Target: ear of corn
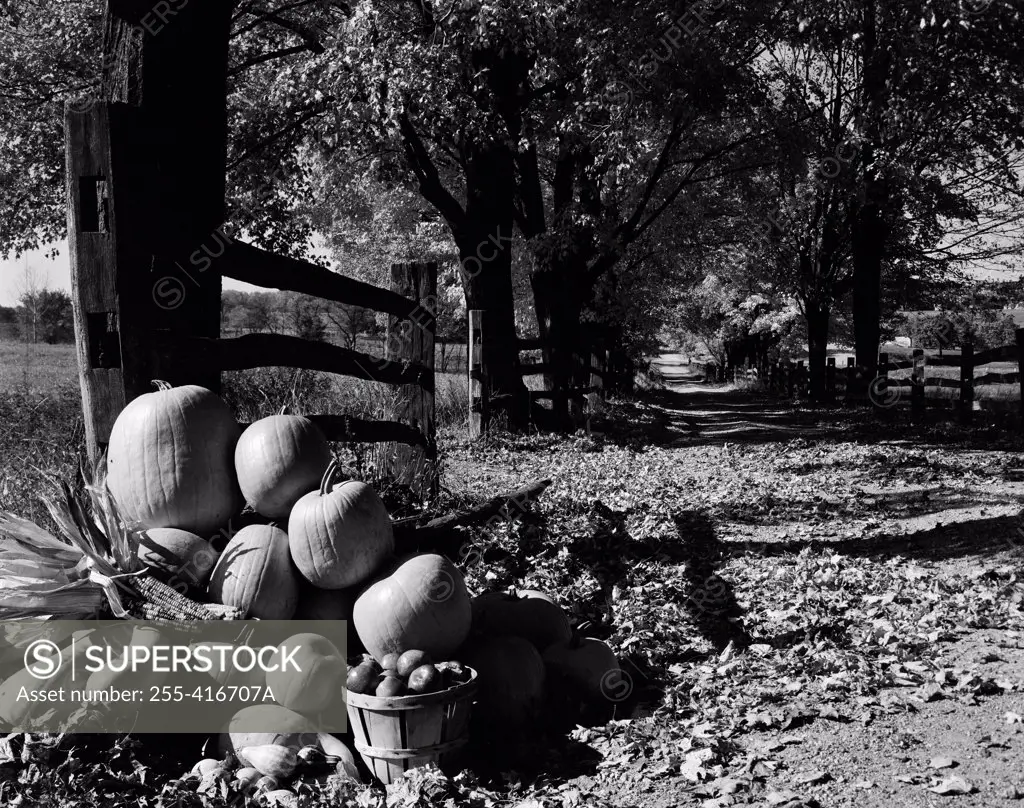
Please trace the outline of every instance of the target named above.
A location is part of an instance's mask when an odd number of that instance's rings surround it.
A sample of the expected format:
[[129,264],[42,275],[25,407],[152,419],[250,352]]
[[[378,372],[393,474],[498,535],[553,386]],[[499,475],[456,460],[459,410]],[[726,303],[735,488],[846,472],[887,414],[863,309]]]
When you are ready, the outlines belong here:
[[6,512],[0,512],[0,619],[81,619],[99,616],[109,605],[115,614],[126,614],[118,601],[118,589],[127,599],[129,616],[172,621],[217,620],[239,620],[245,617],[236,607],[199,603],[151,576],[138,558],[138,534],[120,516],[105,483],[102,459],[92,481],[86,475],[85,496],[76,493],[63,481],[53,481],[59,496],[43,499],[61,534],[58,538],[32,522]]

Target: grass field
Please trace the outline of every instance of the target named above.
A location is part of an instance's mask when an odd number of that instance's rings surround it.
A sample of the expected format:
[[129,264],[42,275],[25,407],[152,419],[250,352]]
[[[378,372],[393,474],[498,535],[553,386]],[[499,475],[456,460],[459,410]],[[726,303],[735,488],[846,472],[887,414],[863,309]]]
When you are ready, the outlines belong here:
[[0,394],[20,393],[28,395],[79,395],[75,348],[74,344],[62,344],[54,345],[25,343],[9,341],[0,341]]

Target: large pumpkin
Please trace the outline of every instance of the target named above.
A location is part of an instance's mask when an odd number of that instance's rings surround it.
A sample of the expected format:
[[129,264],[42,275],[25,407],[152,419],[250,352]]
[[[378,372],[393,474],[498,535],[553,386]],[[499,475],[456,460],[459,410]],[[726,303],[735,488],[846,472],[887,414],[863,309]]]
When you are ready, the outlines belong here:
[[575,635],[568,641],[554,644],[545,649],[543,659],[550,676],[557,678],[583,696],[593,701],[604,699],[615,702],[621,701],[629,695],[630,684],[628,678],[622,672],[615,654],[607,644],[595,638],[585,638]]
[[293,635],[279,645],[274,658],[275,664],[286,658],[293,659],[298,670],[267,670],[266,681],[276,701],[283,706],[301,713],[320,713],[332,706],[340,695],[347,670],[347,665],[343,656],[330,640],[313,632]]
[[301,497],[292,508],[288,523],[290,548],[295,564],[304,577],[316,586],[326,589],[340,589],[356,585],[369,579],[394,550],[394,539],[390,517],[382,501],[371,487],[361,482],[351,481],[333,484],[339,467],[333,461],[322,479],[320,488]]
[[280,414],[258,420],[245,429],[237,443],[234,455],[234,466],[241,491],[246,500],[258,513],[273,519],[286,518],[297,500],[305,494],[317,488],[332,458],[331,450],[321,430],[309,419],[301,416]]
[[568,619],[562,609],[541,593],[530,590],[524,590],[512,595],[499,592],[484,593],[473,599],[473,628],[488,636],[512,635],[527,639],[540,651],[557,642],[565,642],[571,639],[572,632]]
[[297,606],[299,586],[298,578],[290,559],[287,534],[275,525],[251,525],[239,531],[229,541],[212,573],[209,588],[210,594],[217,602],[239,608],[249,617],[270,620],[291,620]]
[[130,402],[118,416],[112,428],[107,453],[107,485],[123,517],[143,528],[175,527],[202,535],[213,533],[241,509],[243,503],[234,472],[233,456],[240,429],[227,405],[211,391],[194,385],[173,388],[162,382],[159,391],[142,395]]
[[365,589],[356,601],[353,613],[353,623],[361,641],[369,652],[380,662],[387,653],[401,653],[412,648],[424,651],[437,660],[448,659],[464,642],[470,632],[472,609],[462,574],[452,562],[440,555],[425,553],[397,563],[391,572]]
[[484,637],[460,652],[461,660],[478,672],[478,702],[473,712],[485,725],[504,730],[524,730],[536,722],[543,706],[545,691],[545,667],[542,658],[532,643],[520,637],[510,636]]
[[138,558],[161,575],[165,579],[169,579],[173,582],[183,581],[190,586],[196,587],[204,585],[216,562],[218,554],[209,542],[193,533],[175,528],[152,528],[139,533]]

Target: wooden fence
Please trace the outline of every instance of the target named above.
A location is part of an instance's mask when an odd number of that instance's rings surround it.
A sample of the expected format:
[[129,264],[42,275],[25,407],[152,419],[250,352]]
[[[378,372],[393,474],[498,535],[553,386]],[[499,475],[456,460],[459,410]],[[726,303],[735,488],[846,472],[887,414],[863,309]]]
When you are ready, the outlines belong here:
[[[195,237],[186,248],[164,236],[159,219],[153,219],[154,189],[145,181],[152,157],[131,145],[139,130],[126,106],[102,102],[82,111],[69,106],[65,112],[69,235],[76,337],[89,454],[94,461],[106,445],[115,418],[129,401],[151,389],[154,378],[177,384],[195,383],[219,390],[220,372],[278,365],[328,372],[399,386],[400,402],[394,421],[370,421],[339,414],[309,414],[332,441],[389,443],[390,473],[422,496],[436,491],[437,481],[434,405],[434,352],[437,266],[431,263],[396,264],[392,269],[392,290],[350,279],[313,264],[264,251],[217,231]],[[289,335],[261,333],[225,338],[220,332],[219,307],[222,276],[263,287],[297,292],[390,314],[387,350],[378,356]]]
[[[850,391],[867,389],[870,402],[877,408],[886,409],[908,402],[914,416],[924,415],[926,407],[954,406],[963,423],[970,423],[977,399],[977,388],[989,385],[1018,385],[1019,389],[1010,406],[1024,414],[1024,375],[1020,372],[1024,363],[1024,329],[1017,329],[1015,344],[992,348],[976,353],[971,343],[963,343],[959,354],[949,353],[939,356],[926,356],[923,349],[913,349],[911,357],[904,359],[891,358],[888,353],[880,352],[874,374],[865,386],[863,379],[857,379],[858,370],[853,358],[848,358],[846,368],[837,368],[835,358],[828,357],[825,372],[825,401],[830,402],[840,398],[840,386],[848,399]],[[766,392],[784,397],[809,398],[809,370],[804,361],[780,361],[761,366],[720,367],[712,364],[705,367],[705,379],[709,381],[762,381]],[[958,394],[953,398],[927,397],[927,388],[955,390]],[[956,379],[927,372],[934,368],[955,368],[958,372]],[[998,363],[1014,363],[1018,368],[1009,371],[986,367]],[[892,376],[908,369],[909,375]]]
[[[592,339],[589,365],[581,363],[574,375],[578,385],[567,391],[529,390],[530,402],[549,400],[556,411],[571,411],[575,419],[582,420],[597,407],[597,402],[606,400],[608,395],[629,394],[633,392],[634,365],[624,352],[608,346],[598,339]],[[484,371],[483,355],[484,311],[472,310],[468,312],[468,332],[469,432],[471,438],[476,438],[487,431],[493,408]],[[521,357],[524,352],[543,351],[544,344],[541,338],[524,338],[517,341],[521,364],[520,370],[522,377],[547,376],[551,371],[550,366],[531,357]]]

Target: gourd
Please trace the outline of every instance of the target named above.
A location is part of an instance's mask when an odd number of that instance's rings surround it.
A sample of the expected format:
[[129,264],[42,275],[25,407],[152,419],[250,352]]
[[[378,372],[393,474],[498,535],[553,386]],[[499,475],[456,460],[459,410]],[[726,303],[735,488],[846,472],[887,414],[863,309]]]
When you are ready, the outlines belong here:
[[544,701],[546,673],[544,663],[537,649],[528,640],[513,636],[484,637],[461,652],[462,661],[477,671],[479,684],[478,703],[474,710],[485,725],[517,731],[526,729],[537,720]]
[[[287,653],[300,670],[268,670],[266,674],[267,684],[279,704],[295,711],[305,713],[319,713],[328,709],[340,695],[347,668],[346,661],[334,644],[321,635],[311,633],[295,634],[279,645],[273,658],[275,663],[280,663]],[[283,668],[282,664],[274,664],[274,668]]]
[[593,701],[603,698],[618,701],[626,695],[621,692],[623,681],[620,665],[613,651],[606,643],[594,638],[584,638],[575,633],[569,641],[554,644],[545,649],[543,659],[550,675],[559,678],[585,697]]
[[247,427],[238,440],[234,453],[234,467],[242,494],[247,502],[261,515],[274,519],[287,518],[292,507],[299,498],[317,487],[332,459],[330,447],[321,430],[310,420],[302,416],[281,414],[259,419]]
[[484,593],[473,599],[473,628],[488,636],[514,635],[527,639],[540,651],[557,642],[568,642],[573,634],[568,619],[563,610],[542,594],[528,590],[512,594],[494,592]]
[[237,532],[227,544],[212,573],[209,588],[210,594],[217,602],[239,608],[250,618],[286,620],[292,617],[297,606],[299,587],[298,577],[291,563],[286,532],[274,525],[250,525]]
[[139,532],[138,558],[148,566],[162,574],[166,578],[181,578],[191,586],[198,587],[204,585],[216,562],[218,555],[209,542],[197,535],[177,528],[153,528]]
[[465,642],[471,627],[471,605],[462,574],[449,559],[435,554],[422,554],[402,561],[388,574],[366,588],[356,601],[353,613],[353,623],[360,639],[370,654],[380,661],[389,653],[400,654],[409,649],[422,650],[435,659],[447,659]]
[[142,528],[174,527],[201,535],[214,533],[242,508],[242,497],[235,478],[233,456],[240,429],[227,405],[214,392],[195,385],[173,387],[158,381],[158,391],[141,395],[129,403],[118,416],[112,428],[107,453],[107,485],[123,519]]
[[275,745],[286,746],[296,751],[309,743],[316,743],[318,738],[316,721],[277,704],[261,704],[242,708],[231,719],[228,726],[228,738],[230,749],[236,753],[246,748],[256,746]]
[[326,589],[341,589],[359,584],[369,579],[394,550],[394,537],[390,517],[382,501],[371,487],[359,481],[334,482],[339,469],[337,462],[332,462],[323,476],[319,489],[305,494],[295,503],[288,520],[289,543],[295,565],[306,579],[316,586]]

